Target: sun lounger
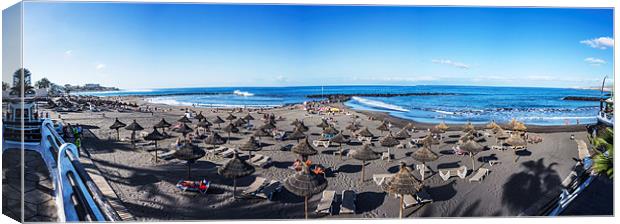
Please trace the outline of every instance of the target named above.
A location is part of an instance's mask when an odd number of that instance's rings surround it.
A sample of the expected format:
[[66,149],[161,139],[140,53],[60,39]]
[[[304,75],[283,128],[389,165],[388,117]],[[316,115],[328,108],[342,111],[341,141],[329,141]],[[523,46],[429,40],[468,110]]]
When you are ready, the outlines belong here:
[[372,137],[367,137],[359,136],[358,139],[360,142],[370,142],[372,141]]
[[225,151],[220,153],[221,156],[226,157],[232,157],[235,152],[235,150],[231,148],[229,148]]
[[488,175],[489,171],[488,169],[484,168],[480,167],[477,172],[474,176],[469,179],[469,182],[475,181],[479,182],[483,179]]
[[382,186],[385,182],[387,180],[393,177],[395,175],[393,174],[373,174],[373,180],[378,186]]
[[467,168],[466,166],[462,166],[458,168],[442,169],[438,169],[440,177],[445,181],[447,181],[450,177],[455,176],[457,176],[461,178],[462,179],[464,179],[467,173]]
[[256,178],[252,184],[251,182],[250,186],[242,192],[245,195],[254,195],[265,185],[266,181],[266,179],[262,177],[256,177]]
[[415,167],[416,170],[419,170],[420,175],[422,176],[426,173],[432,173],[432,170],[428,166],[421,164],[416,164]]
[[330,141],[326,140],[315,140],[314,139],[313,144],[315,147],[322,146],[326,148],[328,148],[330,144]]
[[320,201],[315,211],[316,213],[321,214],[332,214],[332,205],[334,201],[336,192],[332,190],[325,190],[327,191],[323,191],[321,200]]
[[389,162],[391,158],[391,154],[388,152],[383,152],[381,158],[383,160],[387,159],[388,161]]
[[494,150],[501,151],[506,150],[505,147],[496,145],[491,146],[491,149]]
[[501,163],[499,160],[489,160],[488,162],[490,166],[492,166],[497,165]]
[[250,158],[249,161],[250,163],[254,163],[262,159],[263,157],[263,155],[261,154],[256,154]]
[[260,159],[256,160],[252,162],[253,165],[259,167],[264,167],[271,163],[271,159],[270,157],[261,155]]
[[267,199],[272,200],[274,194],[277,192],[281,191],[282,185],[279,181],[273,180],[269,182],[270,183],[259,189],[255,196]]
[[349,190],[345,190],[343,191],[342,192],[342,200],[340,209],[340,213],[343,214],[355,214],[356,208],[355,203],[356,205],[356,195],[355,191]]
[[338,155],[342,155],[347,154],[348,150],[349,149],[343,149],[341,150],[336,151],[332,154],[335,156]]
[[462,150],[461,150],[459,146],[453,146],[452,149],[453,150],[455,154],[459,155],[463,155],[466,153]]
[[222,146],[219,147],[215,149],[213,149],[213,153],[218,154],[223,152],[227,150],[229,148]]
[[158,156],[161,159],[165,160],[169,160],[173,158],[174,150],[171,150],[163,153],[159,153]]
[[409,208],[414,206],[423,204],[427,203],[431,203],[434,201],[433,200],[430,195],[425,190],[421,190],[414,195],[404,195],[403,200],[403,209]]

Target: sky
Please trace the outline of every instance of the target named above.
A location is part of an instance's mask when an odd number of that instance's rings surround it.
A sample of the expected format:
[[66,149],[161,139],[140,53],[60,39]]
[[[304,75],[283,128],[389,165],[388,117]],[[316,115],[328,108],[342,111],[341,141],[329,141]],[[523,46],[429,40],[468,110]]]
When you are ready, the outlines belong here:
[[[95,83],[127,89],[227,86],[365,85],[465,85],[498,86],[579,87],[599,86],[604,76],[613,77],[613,9],[559,8],[410,7],[376,6],[235,5],[130,3],[72,3],[26,2],[24,6],[23,31],[23,63],[33,74],[33,81],[45,77],[58,84],[76,84]],[[18,69],[3,60],[3,78]]]

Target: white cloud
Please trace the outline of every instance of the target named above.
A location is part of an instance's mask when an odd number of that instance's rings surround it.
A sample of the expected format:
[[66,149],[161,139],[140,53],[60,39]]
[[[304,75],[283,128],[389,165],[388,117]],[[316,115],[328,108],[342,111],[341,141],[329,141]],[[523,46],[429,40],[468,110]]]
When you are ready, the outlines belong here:
[[605,50],[604,49],[610,48],[614,46],[614,39],[610,37],[600,37],[598,38],[590,39],[588,40],[584,40],[580,41],[581,44],[585,44],[593,48]]
[[446,59],[434,59],[430,61],[434,62],[432,63],[448,65],[463,69],[469,69],[470,67],[470,66],[461,62],[458,62]]
[[602,65],[603,64],[607,64],[605,63],[607,62],[602,59],[590,57],[586,58],[585,57],[584,61],[591,65],[596,66]]
[[288,78],[284,76],[280,75],[276,77],[276,81],[281,82],[287,82],[288,80]]
[[98,70],[104,69],[106,66],[105,64],[100,63],[98,64],[97,64],[95,68]]
[[72,50],[67,50],[64,52],[65,56],[72,56],[72,52],[73,54]]

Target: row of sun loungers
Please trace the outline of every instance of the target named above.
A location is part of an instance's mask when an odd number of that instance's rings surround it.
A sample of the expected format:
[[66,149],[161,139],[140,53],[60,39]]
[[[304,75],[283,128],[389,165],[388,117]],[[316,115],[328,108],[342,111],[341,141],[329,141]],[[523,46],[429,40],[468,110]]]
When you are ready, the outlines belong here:
[[330,141],[328,140],[314,140],[313,143],[314,146],[317,147],[322,146],[326,148],[328,148],[330,145]]
[[[321,214],[330,214],[330,215],[335,213],[334,208],[334,203],[336,199],[336,192],[332,190],[323,191],[322,197],[315,211],[316,213]],[[342,193],[339,214],[355,214],[356,210],[356,192],[352,190],[343,190]]]
[[467,173],[467,168],[466,166],[462,166],[457,168],[441,169],[438,170],[440,177],[445,181],[454,176],[457,176],[463,179],[466,177]]
[[259,167],[264,167],[268,165],[272,162],[271,158],[265,155],[260,154],[256,154],[248,161],[253,165]]

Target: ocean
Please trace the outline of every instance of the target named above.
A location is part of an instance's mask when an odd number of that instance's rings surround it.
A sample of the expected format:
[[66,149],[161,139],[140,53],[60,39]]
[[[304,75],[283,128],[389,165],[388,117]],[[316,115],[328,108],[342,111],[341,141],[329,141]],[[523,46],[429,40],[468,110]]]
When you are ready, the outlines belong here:
[[590,101],[571,101],[561,100],[567,96],[598,97],[602,94],[597,90],[558,88],[510,87],[452,86],[427,86],[322,86],[284,87],[221,87],[199,88],[175,88],[140,90],[127,90],[104,92],[84,92],[79,94],[83,95],[106,96],[144,96],[149,102],[173,105],[208,107],[275,107],[293,103],[301,103],[305,101],[318,100],[305,97],[309,95],[348,94],[370,94],[437,93],[443,95],[427,95],[380,97],[354,97],[344,104],[355,109],[382,111],[397,117],[423,122],[429,122],[436,123],[442,121],[454,124],[460,124],[468,122],[477,123],[486,123],[492,120],[499,122],[506,122],[514,118],[527,124],[546,125],[577,124],[596,123],[596,114],[598,110],[599,103]]

